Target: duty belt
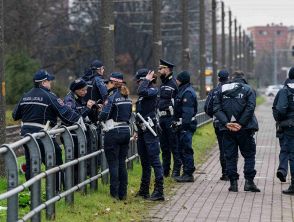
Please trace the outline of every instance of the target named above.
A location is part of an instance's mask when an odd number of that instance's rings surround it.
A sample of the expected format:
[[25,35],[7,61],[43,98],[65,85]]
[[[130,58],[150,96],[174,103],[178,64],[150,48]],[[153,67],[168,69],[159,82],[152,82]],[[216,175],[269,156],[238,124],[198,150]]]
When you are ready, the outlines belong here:
[[103,126],[103,131],[107,132],[108,131],[116,128],[129,127],[129,126],[127,122],[116,122],[112,120],[114,119],[110,119],[106,121],[104,122],[106,123],[101,122],[102,128]]
[[[46,128],[46,125],[40,124],[41,123],[29,122],[21,122],[21,126],[31,126],[38,127],[44,129]],[[52,127],[48,127],[48,130],[52,129],[50,128]]]
[[158,110],[157,112],[159,117],[171,115],[171,114],[169,110],[165,111],[160,111]]

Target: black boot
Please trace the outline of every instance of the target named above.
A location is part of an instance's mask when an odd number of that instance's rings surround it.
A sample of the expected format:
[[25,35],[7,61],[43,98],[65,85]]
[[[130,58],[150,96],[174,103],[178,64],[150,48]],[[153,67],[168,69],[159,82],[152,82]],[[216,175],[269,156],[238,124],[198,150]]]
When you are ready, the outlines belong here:
[[227,181],[229,181],[229,177],[225,174],[223,174],[220,178],[220,180]]
[[259,192],[260,192],[260,190],[255,184],[253,180],[245,180],[244,191]]
[[135,197],[141,197],[145,199],[148,199],[150,197],[149,190],[149,184],[146,184],[141,182],[139,191],[136,193]]
[[149,199],[149,200],[154,201],[162,201],[164,200],[163,187],[163,181],[158,181],[160,182],[155,182],[154,190]]
[[291,183],[288,189],[287,190],[283,190],[282,193],[288,195],[294,195],[294,180],[291,180]]
[[175,178],[180,176],[180,174],[181,168],[174,168],[172,172],[172,178]]
[[184,175],[175,178],[176,181],[179,182],[194,182],[194,178],[193,175],[183,174]]
[[230,180],[230,186],[228,190],[232,192],[238,192],[238,184],[237,180]]
[[281,182],[286,182],[286,178],[282,172],[281,171],[277,171],[276,175],[279,179]]

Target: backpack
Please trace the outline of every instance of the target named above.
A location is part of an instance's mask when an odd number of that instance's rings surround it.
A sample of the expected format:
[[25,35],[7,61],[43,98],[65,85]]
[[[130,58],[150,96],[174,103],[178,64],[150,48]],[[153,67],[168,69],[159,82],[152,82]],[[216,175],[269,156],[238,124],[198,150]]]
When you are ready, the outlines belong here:
[[212,118],[213,116],[213,102],[215,94],[213,89],[212,91],[210,91],[207,97],[205,102],[204,109],[205,113]]

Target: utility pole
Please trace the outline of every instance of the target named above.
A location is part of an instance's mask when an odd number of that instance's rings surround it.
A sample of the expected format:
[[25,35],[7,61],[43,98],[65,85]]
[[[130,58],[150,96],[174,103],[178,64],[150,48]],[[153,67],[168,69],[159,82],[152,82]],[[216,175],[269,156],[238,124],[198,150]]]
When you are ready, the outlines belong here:
[[226,47],[225,30],[225,11],[224,2],[221,2],[221,14],[222,20],[221,24],[222,26],[221,31],[222,29],[221,40],[222,44],[221,45],[221,52],[222,56],[221,54],[222,60],[222,68],[226,68]]
[[247,45],[248,47],[247,42],[247,36],[245,32],[245,30],[243,30],[243,42],[242,49],[243,59],[243,63],[242,67],[243,67],[245,73],[247,73],[248,72],[247,67],[247,55],[248,49]]
[[232,74],[233,68],[233,50],[232,35],[232,13],[230,9],[229,11],[229,73]]
[[242,51],[242,39],[241,24],[239,27],[239,41],[238,45],[239,47],[239,51],[238,49],[239,53],[238,52],[239,56],[238,63],[239,70],[242,70],[242,61],[243,59],[242,54],[243,56]]
[[238,51],[237,36],[237,20],[235,17],[234,22],[234,70],[236,71],[238,68]]
[[189,70],[190,55],[189,44],[189,29],[188,10],[188,0],[182,0],[181,3],[182,1],[181,7],[182,5],[182,69],[185,70]]
[[206,59],[206,50],[205,43],[206,45],[205,36],[205,0],[199,0],[200,16],[200,20],[199,42],[199,47],[200,71],[200,98],[204,99],[206,96],[206,88],[205,77]]
[[[1,89],[0,94],[0,144],[1,144],[5,143],[6,137],[6,125],[5,116],[6,118],[5,112],[6,108],[5,107],[5,85],[4,66],[4,17],[3,0],[1,0],[0,3],[0,84],[1,82],[0,89]],[[5,174],[4,165],[3,154],[0,160],[0,176],[4,176]]]
[[[216,0],[212,0],[212,52],[213,70],[213,74],[212,78],[213,82],[213,87],[216,87],[217,85],[217,62],[217,31],[216,24],[217,26],[216,19]],[[224,56],[225,55],[222,55],[222,59]],[[222,3],[223,5],[223,2]],[[222,48],[223,50],[223,47]]]
[[105,67],[106,73],[109,73],[114,70],[115,57],[114,40],[114,7],[113,0],[101,0],[101,19],[100,17],[101,23],[101,55],[102,63],[103,61]]
[[158,67],[160,58],[161,58],[162,52],[162,47],[161,28],[161,0],[152,0],[152,23],[153,37],[152,35],[153,41],[152,45],[153,61],[153,68]]

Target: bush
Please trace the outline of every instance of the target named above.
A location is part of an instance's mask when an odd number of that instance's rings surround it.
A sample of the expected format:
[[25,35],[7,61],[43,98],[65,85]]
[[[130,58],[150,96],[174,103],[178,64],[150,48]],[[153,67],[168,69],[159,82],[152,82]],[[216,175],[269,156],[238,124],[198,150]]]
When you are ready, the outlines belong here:
[[22,95],[26,92],[33,87],[33,74],[38,70],[40,66],[39,62],[29,57],[30,56],[23,52],[19,52],[13,53],[8,54],[5,58],[5,69],[6,89],[7,93],[6,100],[7,104],[16,104]]

